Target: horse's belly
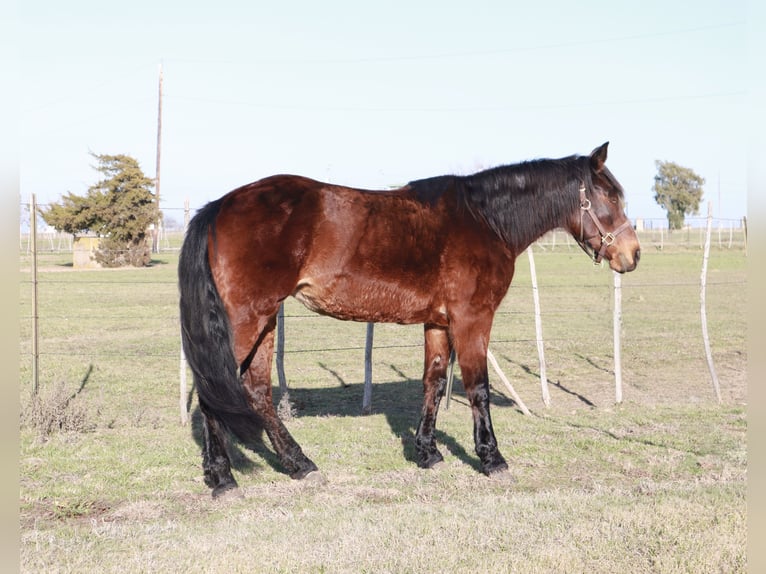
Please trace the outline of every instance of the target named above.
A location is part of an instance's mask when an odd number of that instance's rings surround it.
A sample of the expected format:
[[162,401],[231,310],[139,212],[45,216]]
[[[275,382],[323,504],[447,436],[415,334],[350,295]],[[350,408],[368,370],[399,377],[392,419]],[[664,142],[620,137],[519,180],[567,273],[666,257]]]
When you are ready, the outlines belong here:
[[299,301],[312,311],[344,320],[367,322],[381,322],[405,324],[428,323],[446,324],[446,312],[443,308],[435,310],[429,296],[417,293],[416,290],[374,282],[369,282],[363,285],[346,285],[344,281],[336,281],[332,288],[318,285],[310,279],[304,279],[299,284],[293,295]]

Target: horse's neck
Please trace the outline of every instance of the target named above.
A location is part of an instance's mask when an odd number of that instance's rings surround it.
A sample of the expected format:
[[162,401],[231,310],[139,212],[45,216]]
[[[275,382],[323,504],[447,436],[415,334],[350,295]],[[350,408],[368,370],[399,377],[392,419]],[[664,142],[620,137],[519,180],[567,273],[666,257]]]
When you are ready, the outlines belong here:
[[466,203],[474,216],[485,221],[490,228],[505,241],[514,252],[520,253],[547,232],[560,227],[568,227],[568,221],[577,203],[573,200],[571,190],[576,182],[562,178],[558,181],[551,178],[545,183],[529,175],[523,177],[513,172],[505,174],[494,174],[494,181],[474,182],[474,193],[466,197]]

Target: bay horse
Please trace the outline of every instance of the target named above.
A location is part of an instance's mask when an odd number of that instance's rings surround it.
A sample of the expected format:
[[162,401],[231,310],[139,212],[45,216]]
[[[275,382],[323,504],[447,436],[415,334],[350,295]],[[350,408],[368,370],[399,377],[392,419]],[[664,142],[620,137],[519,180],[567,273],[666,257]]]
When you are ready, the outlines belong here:
[[179,260],[180,312],[183,348],[193,374],[203,421],[203,471],[214,498],[236,486],[226,448],[229,431],[246,444],[258,441],[264,429],[283,467],[292,478],[301,479],[318,470],[278,418],[272,399],[271,370],[277,309],[291,295],[311,310],[343,320],[425,325],[424,400],[415,438],[418,466],[429,469],[443,460],[433,437],[438,410],[445,388],[448,359],[454,348],[473,417],[475,450],[487,476],[509,469],[498,449],[490,415],[487,351],[494,314],[511,284],[516,258],[539,237],[555,228],[564,228],[595,261],[608,260],[610,268],[621,273],[634,270],[641,254],[638,239],[623,209],[623,189],[605,165],[608,141],[586,156],[534,160],[491,169],[467,176],[448,175],[415,181],[395,190],[370,191],[329,184],[294,175],[275,175],[238,188],[203,207],[190,222]]

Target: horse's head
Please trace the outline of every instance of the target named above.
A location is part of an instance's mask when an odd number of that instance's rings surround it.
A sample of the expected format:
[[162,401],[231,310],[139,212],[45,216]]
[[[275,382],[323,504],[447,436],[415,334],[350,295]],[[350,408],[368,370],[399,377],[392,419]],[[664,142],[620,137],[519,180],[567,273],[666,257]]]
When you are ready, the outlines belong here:
[[623,273],[635,270],[640,257],[640,245],[636,234],[624,211],[624,201],[622,187],[605,165],[608,142],[593,151],[588,158],[588,166],[579,187],[579,210],[570,220],[570,231],[581,247],[598,263],[603,259],[607,259],[612,270]]

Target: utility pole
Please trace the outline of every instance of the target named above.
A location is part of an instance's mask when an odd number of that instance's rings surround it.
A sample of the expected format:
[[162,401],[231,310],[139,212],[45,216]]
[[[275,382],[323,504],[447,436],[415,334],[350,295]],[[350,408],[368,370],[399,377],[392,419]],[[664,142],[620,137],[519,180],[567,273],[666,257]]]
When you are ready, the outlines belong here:
[[158,108],[157,133],[156,161],[155,186],[157,213],[155,228],[153,235],[152,253],[159,253],[159,245],[162,226],[162,217],[160,207],[160,175],[161,153],[162,112],[162,93],[163,79],[162,64],[160,61],[159,68]]

